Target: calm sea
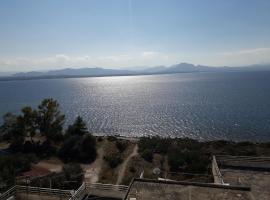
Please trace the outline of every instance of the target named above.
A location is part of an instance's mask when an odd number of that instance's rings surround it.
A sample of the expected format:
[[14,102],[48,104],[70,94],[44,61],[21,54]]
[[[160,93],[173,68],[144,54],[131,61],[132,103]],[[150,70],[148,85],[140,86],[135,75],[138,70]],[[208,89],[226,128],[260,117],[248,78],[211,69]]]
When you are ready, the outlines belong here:
[[190,137],[203,140],[222,139],[235,140],[270,141],[270,72],[228,72],[226,73],[187,73],[168,75],[136,76],[58,79],[46,80],[12,81],[0,82],[0,115],[9,112],[18,113],[21,108],[28,105],[35,106],[44,98],[53,97],[60,102],[62,111],[66,114],[66,124],[71,123],[77,115],[81,115],[87,123],[91,131],[97,135],[117,134],[129,136],[158,135],[168,137]]

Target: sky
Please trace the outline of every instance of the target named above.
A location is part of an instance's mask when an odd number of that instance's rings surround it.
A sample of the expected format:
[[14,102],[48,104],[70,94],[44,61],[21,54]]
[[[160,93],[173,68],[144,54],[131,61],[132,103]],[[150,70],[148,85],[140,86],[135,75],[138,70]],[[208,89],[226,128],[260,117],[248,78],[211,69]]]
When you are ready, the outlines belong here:
[[184,62],[214,66],[238,66],[270,63],[270,0],[264,0],[0,0],[0,72],[15,71],[46,70],[66,68],[96,67],[115,68],[168,65]]

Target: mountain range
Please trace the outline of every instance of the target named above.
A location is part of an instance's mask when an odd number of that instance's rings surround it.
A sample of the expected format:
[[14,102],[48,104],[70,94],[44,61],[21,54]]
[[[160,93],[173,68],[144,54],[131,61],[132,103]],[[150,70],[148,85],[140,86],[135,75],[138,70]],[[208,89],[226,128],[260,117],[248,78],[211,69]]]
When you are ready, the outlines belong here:
[[138,75],[161,74],[181,73],[204,72],[237,71],[262,71],[266,70],[266,71],[270,70],[270,65],[254,65],[238,67],[213,67],[200,65],[196,65],[188,63],[182,63],[174,65],[168,67],[164,66],[147,67],[141,68],[117,69],[111,69],[95,67],[93,68],[69,68],[57,70],[53,70],[45,72],[36,71],[16,73],[10,76],[2,77],[1,80],[27,79],[52,78],[82,77],[105,76],[110,76],[133,75]]

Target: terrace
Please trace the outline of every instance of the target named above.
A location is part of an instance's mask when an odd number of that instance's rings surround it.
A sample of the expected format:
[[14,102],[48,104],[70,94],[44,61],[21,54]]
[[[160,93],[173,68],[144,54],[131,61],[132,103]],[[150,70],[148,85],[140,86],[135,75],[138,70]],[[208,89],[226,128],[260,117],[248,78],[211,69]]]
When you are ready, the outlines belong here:
[[41,199],[48,200],[46,199],[81,200],[102,199],[113,200],[121,199],[130,200],[154,199],[167,200],[181,199],[184,200],[228,200],[252,200],[256,199],[265,200],[269,200],[270,196],[269,187],[270,189],[270,157],[222,156],[213,156],[212,164],[213,182],[209,183],[201,182],[192,182],[193,179],[189,181],[176,181],[168,179],[156,179],[134,178],[131,182],[129,186],[94,183],[84,183],[76,190],[64,190],[25,186],[17,185],[12,188],[0,196],[0,200],[12,199],[26,199],[30,200]]

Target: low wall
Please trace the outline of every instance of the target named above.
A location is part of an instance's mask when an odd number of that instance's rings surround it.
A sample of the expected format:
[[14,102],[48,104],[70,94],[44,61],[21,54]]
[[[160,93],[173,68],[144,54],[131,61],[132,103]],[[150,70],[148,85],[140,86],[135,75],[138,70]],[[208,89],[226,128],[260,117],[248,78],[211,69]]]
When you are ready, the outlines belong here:
[[16,200],[67,200],[70,198],[68,197],[62,196],[58,196],[42,194],[34,194],[28,193],[30,194],[19,192],[17,193],[16,194]]

